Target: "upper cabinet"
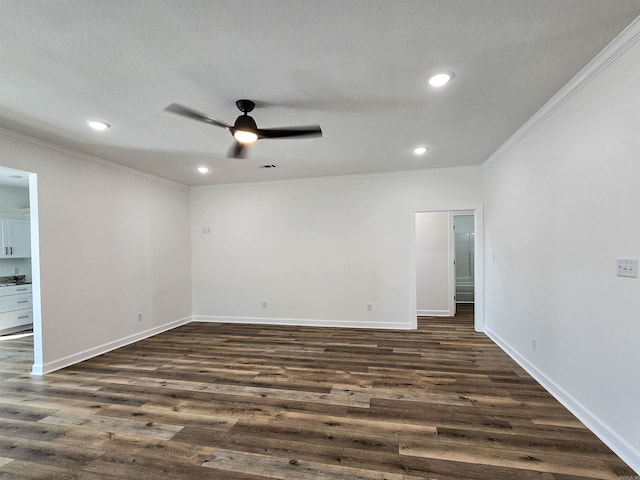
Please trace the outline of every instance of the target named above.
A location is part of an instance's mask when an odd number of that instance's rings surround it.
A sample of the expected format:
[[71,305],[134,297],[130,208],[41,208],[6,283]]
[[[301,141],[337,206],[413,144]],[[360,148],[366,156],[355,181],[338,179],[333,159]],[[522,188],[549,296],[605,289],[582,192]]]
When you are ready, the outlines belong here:
[[30,224],[29,220],[22,219],[0,218],[1,239],[0,258],[26,258],[31,256],[31,245]]

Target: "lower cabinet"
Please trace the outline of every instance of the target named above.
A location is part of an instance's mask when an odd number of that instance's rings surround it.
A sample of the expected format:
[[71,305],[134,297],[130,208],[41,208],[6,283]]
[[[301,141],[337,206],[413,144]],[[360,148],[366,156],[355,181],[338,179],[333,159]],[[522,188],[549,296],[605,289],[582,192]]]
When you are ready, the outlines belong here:
[[32,289],[31,285],[14,285],[8,286],[0,287],[0,334],[5,334],[27,329],[31,328],[33,320],[32,299]]

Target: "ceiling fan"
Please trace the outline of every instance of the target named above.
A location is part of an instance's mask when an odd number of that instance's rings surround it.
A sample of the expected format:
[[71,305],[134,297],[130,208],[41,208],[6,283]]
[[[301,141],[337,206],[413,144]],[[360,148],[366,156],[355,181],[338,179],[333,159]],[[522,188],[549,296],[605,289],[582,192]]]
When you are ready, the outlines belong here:
[[259,139],[287,138],[292,137],[322,137],[322,131],[319,125],[262,129],[258,128],[254,119],[247,114],[255,108],[255,102],[245,99],[236,100],[236,106],[242,113],[235,121],[233,126],[185,106],[174,103],[167,106],[164,110],[172,113],[227,129],[235,139],[227,155],[231,158],[246,158],[248,146]]

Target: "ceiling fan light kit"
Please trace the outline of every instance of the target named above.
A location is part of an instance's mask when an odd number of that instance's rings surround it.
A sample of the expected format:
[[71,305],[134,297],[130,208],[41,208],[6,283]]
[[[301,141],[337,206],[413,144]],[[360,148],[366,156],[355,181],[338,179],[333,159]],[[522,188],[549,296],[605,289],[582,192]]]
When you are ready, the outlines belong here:
[[250,144],[255,142],[258,138],[257,134],[251,131],[237,129],[233,135],[236,140],[241,143],[246,144]]
[[259,139],[267,139],[297,137],[322,137],[322,131],[319,125],[263,129],[258,128],[254,119],[247,114],[255,109],[255,103],[247,99],[236,100],[236,106],[243,113],[236,118],[233,126],[185,106],[173,103],[165,107],[166,111],[227,129],[235,139],[227,155],[231,158],[246,158],[247,147]]
[[257,125],[253,118],[247,114],[255,108],[255,103],[250,100],[244,99],[236,101],[236,107],[244,114],[239,116],[234,123],[232,134],[237,141],[244,144],[250,144],[258,140],[258,136],[255,132],[257,131]]

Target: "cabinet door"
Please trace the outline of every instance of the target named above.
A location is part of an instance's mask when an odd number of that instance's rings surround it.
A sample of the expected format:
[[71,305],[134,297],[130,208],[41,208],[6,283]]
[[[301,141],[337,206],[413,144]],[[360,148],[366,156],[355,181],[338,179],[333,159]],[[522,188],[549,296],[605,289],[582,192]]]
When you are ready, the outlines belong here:
[[8,220],[4,219],[0,219],[0,258],[10,257],[10,249],[11,243]]
[[32,308],[32,295],[29,293],[25,294],[0,296],[0,312],[5,312],[28,309]]
[[30,222],[27,220],[8,219],[7,222],[11,240],[10,248],[11,256],[14,257],[19,257],[23,258],[31,256],[31,247]]
[[32,309],[24,309],[26,310],[21,310],[3,313],[0,313],[0,334],[8,333],[20,330],[18,327],[28,327],[33,321]]

